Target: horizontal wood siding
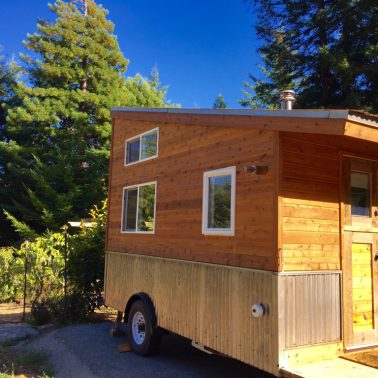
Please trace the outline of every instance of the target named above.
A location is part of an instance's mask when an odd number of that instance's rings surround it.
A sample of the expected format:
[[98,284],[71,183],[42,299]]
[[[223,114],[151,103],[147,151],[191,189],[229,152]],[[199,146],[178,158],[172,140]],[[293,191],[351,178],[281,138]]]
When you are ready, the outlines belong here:
[[[144,292],[149,294],[156,308],[159,326],[193,340],[215,350],[274,374],[278,373],[278,340],[277,277],[274,273],[247,269],[128,254],[122,253],[107,252],[105,303],[124,312],[127,301],[133,293]],[[259,318],[254,318],[251,313],[251,306],[256,303],[262,303],[266,309],[266,314]]]
[[341,340],[341,273],[337,272],[313,273],[307,272],[302,274],[284,275],[279,275],[279,292],[284,298],[281,322],[279,326],[280,332],[284,341],[282,344],[283,349],[333,342]]
[[364,156],[377,156],[377,148],[375,144],[346,137],[293,133],[280,133],[280,152],[281,168],[279,193],[281,197],[281,243],[283,250],[282,262],[283,270],[287,271],[314,270],[333,270],[341,269],[340,238],[340,157],[342,153],[349,153]]
[[[182,259],[269,270],[278,270],[277,239],[274,182],[275,152],[273,147],[278,133],[248,128],[182,125],[164,123],[153,123],[120,119],[114,119],[113,143],[111,161],[110,197],[108,219],[108,231],[107,250]],[[203,175],[205,171],[222,168],[236,165],[236,187],[235,236],[202,236],[202,197]],[[124,234],[120,233],[122,197],[122,187],[152,181],[157,181],[156,231],[154,235]],[[131,137],[159,126],[159,156],[155,159],[124,167],[125,140]],[[257,175],[243,172],[244,166],[252,164],[260,164],[270,167],[266,175]]]

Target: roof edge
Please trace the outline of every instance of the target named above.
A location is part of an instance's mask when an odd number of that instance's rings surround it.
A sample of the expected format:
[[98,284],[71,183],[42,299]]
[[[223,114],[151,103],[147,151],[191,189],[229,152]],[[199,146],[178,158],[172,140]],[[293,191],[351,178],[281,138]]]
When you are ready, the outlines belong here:
[[110,112],[150,113],[173,114],[204,115],[235,116],[269,117],[292,118],[342,119],[347,120],[349,115],[349,110],[323,110],[325,109],[317,110],[305,110],[301,109],[291,110],[268,110],[262,109],[258,110],[252,109],[215,109],[193,108],[147,108],[125,107],[113,107]]

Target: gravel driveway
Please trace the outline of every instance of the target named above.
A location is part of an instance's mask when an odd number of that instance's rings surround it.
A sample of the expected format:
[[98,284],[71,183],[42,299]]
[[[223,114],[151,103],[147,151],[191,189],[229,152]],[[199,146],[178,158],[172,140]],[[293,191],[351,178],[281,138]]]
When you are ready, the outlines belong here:
[[43,336],[28,344],[26,348],[49,350],[52,364],[56,367],[55,378],[123,378],[127,377],[134,378],[153,378],[234,377],[272,378],[272,376],[231,359],[206,354],[191,347],[189,341],[172,334],[164,337],[159,352],[156,356],[144,358],[130,353],[119,353],[116,345],[128,342],[126,337],[114,338],[109,335],[110,323],[101,323],[72,326],[59,329]]

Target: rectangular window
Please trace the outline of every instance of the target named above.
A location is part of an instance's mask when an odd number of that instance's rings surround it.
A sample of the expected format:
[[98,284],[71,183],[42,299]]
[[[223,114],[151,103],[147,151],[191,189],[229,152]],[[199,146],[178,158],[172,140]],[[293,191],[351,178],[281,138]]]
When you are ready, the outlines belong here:
[[226,168],[210,171],[204,173],[203,189],[203,211],[202,232],[206,235],[234,235],[235,211],[235,179],[236,171],[235,167],[230,167]]
[[130,187],[125,187],[123,190],[122,224],[121,230],[122,232],[139,233],[154,233],[156,200],[156,182]]
[[352,215],[357,216],[363,216],[370,217],[371,202],[370,189],[370,174],[368,173],[351,171],[351,211]]
[[158,128],[149,131],[127,140],[125,148],[125,165],[129,165],[132,164],[157,157],[158,153]]

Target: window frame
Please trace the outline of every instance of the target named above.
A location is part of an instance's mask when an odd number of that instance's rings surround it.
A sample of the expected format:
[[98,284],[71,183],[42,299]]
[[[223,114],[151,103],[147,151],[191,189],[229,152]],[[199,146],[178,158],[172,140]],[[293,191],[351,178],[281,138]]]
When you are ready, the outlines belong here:
[[[127,186],[122,188],[122,203],[121,224],[120,231],[121,233],[130,234],[155,234],[156,232],[156,214],[157,192],[157,181],[150,181],[152,182],[147,182],[145,183]],[[155,185],[154,202],[154,227],[153,231],[141,231],[137,230],[138,224],[139,201],[139,188],[145,186],[151,185],[153,184]],[[136,227],[135,231],[129,230],[123,230],[124,219],[125,213],[125,190],[132,189],[136,189],[137,187],[137,203],[136,207],[137,211],[136,218]]]
[[361,170],[350,169],[350,178],[352,175],[352,173],[356,173],[363,174],[367,175],[369,187],[368,186],[369,194],[369,208],[368,206],[369,211],[369,215],[356,215],[352,213],[352,195],[351,190],[352,188],[351,183],[351,179],[350,182],[350,189],[349,187],[350,195],[349,194],[350,198],[349,197],[350,205],[350,214],[353,220],[354,219],[371,219],[372,217],[373,211],[372,206],[373,208],[373,179],[372,172]]
[[[235,219],[236,185],[236,167],[234,166],[228,167],[204,172],[203,177],[203,191],[202,224],[202,234],[207,235],[235,236]],[[231,197],[230,220],[230,228],[208,228],[208,222],[209,190],[209,179],[212,177],[218,177],[221,176],[231,176]]]
[[[159,127],[152,129],[142,133],[134,136],[125,140],[125,147],[124,152],[125,150],[124,165],[125,167],[136,164],[153,159],[158,157],[159,145]],[[142,159],[141,157],[142,153],[142,137],[152,133],[156,131],[157,136],[156,141],[156,154],[147,158]],[[139,138],[139,146],[140,144],[139,153],[139,160],[135,161],[136,162],[127,163],[128,148],[127,147],[129,142],[132,142],[138,140]]]

